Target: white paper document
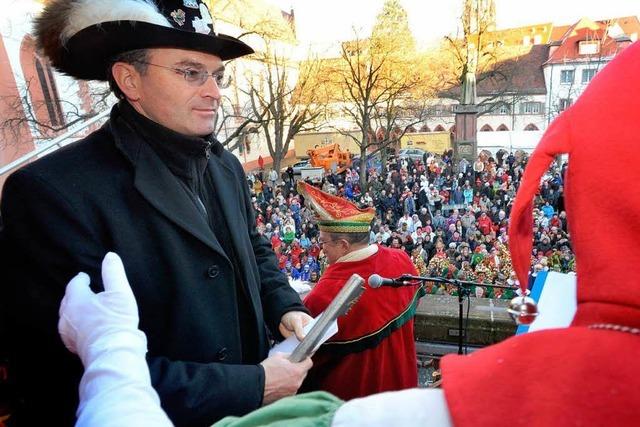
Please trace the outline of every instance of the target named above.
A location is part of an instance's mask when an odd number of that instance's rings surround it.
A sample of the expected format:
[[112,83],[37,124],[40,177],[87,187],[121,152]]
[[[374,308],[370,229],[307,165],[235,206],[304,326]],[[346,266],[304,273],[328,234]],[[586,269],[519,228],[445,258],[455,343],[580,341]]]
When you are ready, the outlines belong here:
[[[270,350],[269,355],[270,357],[275,353],[280,353],[291,354],[300,342],[294,334],[292,336],[277,344]],[[335,320],[328,329],[320,342],[313,351],[315,352],[321,345],[338,332],[337,320]],[[307,324],[304,328],[305,334],[308,333],[313,326],[320,317],[322,313]]]

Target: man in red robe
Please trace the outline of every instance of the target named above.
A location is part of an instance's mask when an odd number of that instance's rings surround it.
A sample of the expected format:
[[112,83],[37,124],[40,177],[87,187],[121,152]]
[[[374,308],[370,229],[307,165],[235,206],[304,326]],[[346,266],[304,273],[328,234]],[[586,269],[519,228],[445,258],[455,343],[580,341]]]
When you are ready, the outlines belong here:
[[[365,285],[367,289],[346,315],[338,319],[339,332],[313,356],[314,368],[309,373],[303,387],[307,390],[326,390],[346,400],[386,391],[400,390],[417,386],[417,368],[413,328],[413,318],[418,299],[425,292],[417,285],[398,288],[382,287],[374,289]],[[300,183],[298,188],[305,198],[305,203],[313,208],[319,217],[320,241],[329,264],[321,279],[304,301],[313,316],[317,316],[329,305],[352,274],[357,273],[366,280],[374,273],[386,277],[397,277],[404,274],[417,274],[415,267],[404,251],[369,244],[369,225],[375,214],[375,209],[360,210],[348,201],[325,193],[305,183]]]

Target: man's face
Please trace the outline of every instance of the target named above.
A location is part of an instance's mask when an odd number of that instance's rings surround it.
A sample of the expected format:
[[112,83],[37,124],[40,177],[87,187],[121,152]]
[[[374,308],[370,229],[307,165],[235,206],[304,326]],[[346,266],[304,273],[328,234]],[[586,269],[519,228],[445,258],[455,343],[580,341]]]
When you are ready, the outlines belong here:
[[218,109],[221,97],[220,89],[214,79],[209,76],[205,82],[200,86],[188,83],[181,73],[163,67],[167,67],[182,70],[216,72],[224,68],[219,57],[204,53],[179,49],[159,48],[149,50],[148,62],[159,66],[149,65],[145,74],[139,76],[139,86],[136,94],[138,99],[129,99],[139,112],[155,122],[181,134],[192,136],[203,136],[214,132],[214,119]]
[[334,240],[331,234],[320,230],[319,236],[319,240],[322,244],[322,249],[326,257],[329,264],[333,264],[341,257],[346,254],[344,247],[345,246],[344,241],[340,240]]

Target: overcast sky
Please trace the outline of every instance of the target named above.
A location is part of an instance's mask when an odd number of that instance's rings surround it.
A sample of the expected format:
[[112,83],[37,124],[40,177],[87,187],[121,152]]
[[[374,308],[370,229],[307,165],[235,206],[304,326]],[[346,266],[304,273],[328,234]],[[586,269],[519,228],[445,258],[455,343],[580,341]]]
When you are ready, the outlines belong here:
[[[368,35],[378,12],[382,9],[383,0],[265,0],[287,10],[293,5],[296,17],[298,38],[304,44],[312,42],[329,42],[352,38],[354,27],[358,28],[362,35]],[[595,20],[621,16],[640,15],[640,0],[496,0],[497,28],[507,28],[523,25],[550,22],[557,24],[571,24],[583,16]],[[462,0],[400,0],[407,11],[412,31],[417,40],[425,42],[436,40],[447,34],[455,34],[460,13]]]

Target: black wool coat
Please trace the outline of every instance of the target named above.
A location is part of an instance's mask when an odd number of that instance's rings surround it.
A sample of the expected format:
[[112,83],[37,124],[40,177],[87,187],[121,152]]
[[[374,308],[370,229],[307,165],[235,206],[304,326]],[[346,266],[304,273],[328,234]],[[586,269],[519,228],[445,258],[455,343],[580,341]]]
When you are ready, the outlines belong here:
[[[176,425],[208,425],[224,416],[245,414],[261,405],[265,373],[260,365],[243,365],[234,271],[214,233],[176,178],[155,153],[118,114],[115,106],[110,121],[85,139],[18,170],[7,179],[2,196],[3,241],[9,254],[2,269],[5,279],[0,286],[6,325],[11,334],[11,345],[23,403],[24,424],[71,425],[78,401],[77,390],[82,368],[77,358],[65,349],[57,333],[58,308],[68,281],[80,270],[89,273],[94,290],[102,289],[100,265],[107,250],[120,254],[140,310],[140,328],[148,335],[148,360],[152,381],[160,396],[162,405]],[[208,165],[232,239],[232,244],[242,276],[242,287],[256,332],[257,361],[266,357],[269,347],[268,329],[276,336],[281,315],[292,310],[306,311],[278,267],[269,243],[257,233],[245,175],[239,161],[217,143]]]

